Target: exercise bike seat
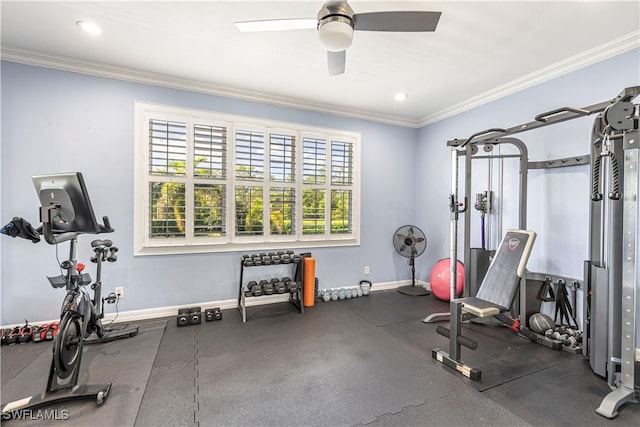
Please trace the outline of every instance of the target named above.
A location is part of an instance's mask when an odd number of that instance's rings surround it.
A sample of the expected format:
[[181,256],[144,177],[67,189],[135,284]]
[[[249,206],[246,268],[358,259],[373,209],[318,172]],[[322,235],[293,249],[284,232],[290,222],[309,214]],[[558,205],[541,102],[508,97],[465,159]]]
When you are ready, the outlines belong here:
[[524,230],[508,230],[503,238],[475,297],[464,298],[456,300],[462,304],[462,310],[478,317],[485,317],[494,316],[508,310],[514,304],[520,281],[524,277],[526,265],[536,237],[536,232]]

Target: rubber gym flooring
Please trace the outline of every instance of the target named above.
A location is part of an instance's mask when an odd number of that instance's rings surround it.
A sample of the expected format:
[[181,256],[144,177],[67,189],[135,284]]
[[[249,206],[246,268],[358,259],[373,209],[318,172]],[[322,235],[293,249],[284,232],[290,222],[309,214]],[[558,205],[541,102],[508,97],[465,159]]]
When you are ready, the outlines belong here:
[[[420,321],[429,314],[448,311],[448,304],[431,297],[412,297],[392,291],[378,291],[367,297],[326,303],[318,302],[301,314],[289,303],[247,307],[247,323],[243,324],[238,310],[225,310],[221,321],[178,328],[174,318],[138,322],[142,331],[134,338],[85,347],[81,382],[114,384],[108,399],[98,407],[94,401],[61,403],[52,409],[68,411],[68,420],[50,421],[46,424],[73,426],[350,426],[640,426],[640,404],[627,404],[616,419],[607,420],[594,412],[609,389],[605,381],[593,374],[583,356],[552,350],[523,339],[504,327],[467,323],[464,333],[480,342],[476,351],[462,349],[465,362],[482,370],[482,381],[473,382],[432,359],[432,348],[448,348],[448,340],[435,333],[435,325]],[[49,368],[52,344],[45,342],[1,347],[2,403],[44,391]],[[41,419],[12,421],[6,425],[43,425]]]

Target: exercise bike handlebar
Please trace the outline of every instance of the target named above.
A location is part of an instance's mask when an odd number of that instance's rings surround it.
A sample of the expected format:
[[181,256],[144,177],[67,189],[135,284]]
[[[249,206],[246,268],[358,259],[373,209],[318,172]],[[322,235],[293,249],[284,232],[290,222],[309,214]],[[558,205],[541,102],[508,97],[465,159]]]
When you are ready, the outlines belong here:
[[[38,233],[44,236],[46,242],[50,244],[56,244],[71,240],[84,233],[80,232],[74,232],[72,231],[57,233],[52,229],[49,213],[51,209],[50,207],[47,211],[46,215],[41,215],[42,217],[47,219],[43,221],[42,226],[37,229]],[[108,216],[102,216],[103,224],[98,223],[99,232],[90,234],[95,234],[110,233],[114,231],[110,223]]]
[[103,224],[98,223],[99,228],[100,230],[98,234],[103,233],[110,233],[114,231],[114,230],[111,226],[108,216],[102,216]]

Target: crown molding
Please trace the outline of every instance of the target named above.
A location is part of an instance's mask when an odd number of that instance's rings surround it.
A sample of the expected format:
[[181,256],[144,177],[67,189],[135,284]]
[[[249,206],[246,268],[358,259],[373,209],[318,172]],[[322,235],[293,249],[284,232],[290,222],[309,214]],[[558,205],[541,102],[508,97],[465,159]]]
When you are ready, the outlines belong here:
[[338,116],[378,122],[408,127],[417,127],[417,121],[397,116],[382,115],[367,111],[341,107],[336,105],[305,101],[297,98],[286,97],[264,92],[246,90],[238,88],[214,84],[201,81],[179,78],[173,76],[106,64],[10,46],[2,45],[0,53],[0,59],[6,61],[100,77],[187,91],[231,98],[285,107],[300,109]]
[[640,47],[640,29],[632,32],[553,64],[504,84],[435,113],[429,115],[418,121],[418,127],[423,127],[483,105],[509,95],[561,76],[615,56]]
[[414,120],[404,117],[384,115],[362,110],[348,109],[337,105],[313,103],[296,98],[286,97],[264,92],[244,90],[239,88],[218,85],[196,80],[181,79],[173,76],[116,66],[3,45],[0,52],[0,58],[6,61],[125,81],[206,94],[311,111],[332,115],[414,128],[420,128],[464,112],[587,66],[640,47],[640,29],[521,77],[429,115],[419,120]]

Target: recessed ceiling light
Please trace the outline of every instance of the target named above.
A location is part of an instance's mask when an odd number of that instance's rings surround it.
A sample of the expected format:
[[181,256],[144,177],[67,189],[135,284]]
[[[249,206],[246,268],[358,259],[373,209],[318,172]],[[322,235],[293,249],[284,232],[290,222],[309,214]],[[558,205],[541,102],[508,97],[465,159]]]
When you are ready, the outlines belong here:
[[395,100],[398,101],[403,101],[407,99],[408,95],[409,94],[404,93],[400,92],[402,93],[397,93],[395,96]]
[[102,31],[95,23],[88,21],[84,21],[80,20],[76,22],[76,25],[86,32],[92,35],[99,35],[103,32]]

